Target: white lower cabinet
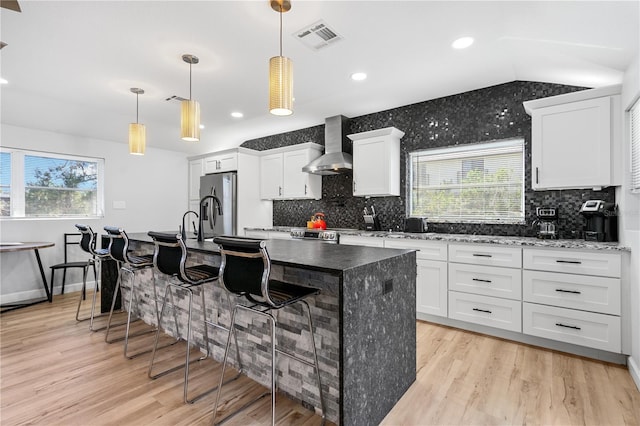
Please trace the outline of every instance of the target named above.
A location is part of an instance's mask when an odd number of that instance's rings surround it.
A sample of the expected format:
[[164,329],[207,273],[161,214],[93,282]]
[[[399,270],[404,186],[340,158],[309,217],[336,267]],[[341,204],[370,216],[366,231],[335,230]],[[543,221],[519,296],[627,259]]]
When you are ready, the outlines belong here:
[[521,278],[522,274],[521,269],[511,268],[504,268],[464,264],[449,263],[449,290],[479,294],[484,295],[511,299],[520,301],[521,297],[522,282]]
[[264,240],[269,239],[269,232],[265,231],[251,230],[245,230],[245,236],[251,238],[262,239]]
[[460,320],[516,332],[522,332],[521,321],[521,302],[518,300],[511,300],[453,291],[449,291],[449,318]]
[[610,278],[525,270],[523,274],[523,300],[530,302],[615,315],[620,315],[621,311],[620,278]]
[[405,239],[384,239],[384,247],[389,248],[410,249],[417,250],[416,255],[417,262],[416,289],[416,310],[418,314],[426,314],[447,317],[448,305],[447,301],[448,297],[447,288],[448,277],[447,264],[447,243]]
[[596,313],[524,302],[523,307],[523,333],[536,336],[618,353],[621,352],[621,317]]

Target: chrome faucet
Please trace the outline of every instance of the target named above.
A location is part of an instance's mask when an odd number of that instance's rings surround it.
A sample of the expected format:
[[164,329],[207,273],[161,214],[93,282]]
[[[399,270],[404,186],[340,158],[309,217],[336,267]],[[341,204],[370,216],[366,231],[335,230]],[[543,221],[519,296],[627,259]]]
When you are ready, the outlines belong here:
[[204,241],[204,233],[203,226],[204,220],[209,220],[212,227],[215,225],[215,216],[213,213],[210,218],[207,215],[208,204],[207,200],[211,199],[213,204],[215,204],[217,209],[217,214],[221,216],[223,215],[222,204],[218,197],[214,195],[206,195],[201,199],[200,204],[200,211],[199,224],[198,237],[197,241]]
[[[181,231],[182,239],[186,241],[186,231],[185,220],[188,214],[191,213],[195,214],[196,218],[200,218],[197,212],[190,210],[189,210],[184,213],[182,220],[182,226]],[[195,226],[195,222],[194,224],[194,232],[198,232],[198,231]]]

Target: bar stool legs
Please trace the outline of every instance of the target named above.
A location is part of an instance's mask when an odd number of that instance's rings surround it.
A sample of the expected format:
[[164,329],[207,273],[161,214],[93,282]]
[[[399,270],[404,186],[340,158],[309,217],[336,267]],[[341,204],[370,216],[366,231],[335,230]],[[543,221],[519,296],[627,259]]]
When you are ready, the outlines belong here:
[[[95,302],[95,294],[98,289],[98,284],[97,273],[94,261],[89,261],[83,269],[83,284],[80,297],[78,303],[76,315],[76,321],[80,322],[88,320],[91,320],[90,323],[92,326],[94,316]],[[84,318],[80,318],[80,310],[82,302],[86,295],[86,285],[87,281],[88,269],[92,265],[94,269],[95,285],[94,296],[92,304],[91,312],[89,316]],[[53,270],[51,282],[53,283]]]
[[[124,264],[119,270],[119,273],[115,288],[108,321],[106,327],[105,342],[109,343],[124,340],[124,354],[126,358],[131,359],[146,353],[150,352],[150,350],[140,352],[132,355],[128,353],[128,343],[130,337],[135,337],[150,333],[155,332],[156,328],[139,332],[134,334],[130,334],[130,326],[132,321],[133,301],[135,298],[136,302],[136,309],[138,309],[138,299],[136,295],[135,278],[135,272],[145,268],[132,268]],[[118,291],[121,287],[121,283],[123,278],[123,273],[127,273],[130,278],[130,282],[128,302],[128,306],[127,321],[122,323],[112,325],[111,323],[118,293]],[[125,336],[109,340],[109,334],[112,326],[119,326],[122,325],[126,325]],[[156,310],[156,318],[157,316],[157,308]],[[154,285],[154,292],[155,290],[155,283]]]
[[224,374],[226,369],[229,349],[231,344],[231,335],[236,335],[235,326],[235,321],[238,310],[243,310],[260,315],[269,321],[271,332],[271,391],[262,394],[255,398],[224,418],[223,422],[229,419],[271,393],[271,403],[272,425],[275,425],[275,408],[277,388],[276,371],[276,352],[287,356],[315,369],[318,389],[322,414],[322,424],[325,425],[325,407],[322,391],[318,360],[309,305],[306,301],[300,299],[300,302],[306,306],[307,320],[309,328],[314,360],[310,362],[297,356],[276,348],[276,327],[277,321],[270,309],[266,308],[262,310],[258,308],[258,305],[248,306],[237,304],[233,310],[230,328],[225,349],[222,371],[214,408],[212,423],[214,425],[222,423],[216,423],[216,419],[218,412],[218,408],[222,391]]

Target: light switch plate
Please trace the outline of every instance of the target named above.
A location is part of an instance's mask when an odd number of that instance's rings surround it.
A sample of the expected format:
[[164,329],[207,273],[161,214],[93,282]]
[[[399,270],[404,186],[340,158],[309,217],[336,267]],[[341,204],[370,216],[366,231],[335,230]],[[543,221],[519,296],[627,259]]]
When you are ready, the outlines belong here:
[[113,201],[113,209],[126,209],[126,202],[124,201]]

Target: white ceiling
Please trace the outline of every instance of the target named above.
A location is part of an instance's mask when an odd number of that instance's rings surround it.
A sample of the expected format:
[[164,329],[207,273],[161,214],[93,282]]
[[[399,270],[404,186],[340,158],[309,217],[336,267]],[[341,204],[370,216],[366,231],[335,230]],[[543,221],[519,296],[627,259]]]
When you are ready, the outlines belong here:
[[[532,80],[595,87],[621,83],[624,71],[638,54],[640,35],[639,1],[314,1],[292,0],[292,10],[283,16],[284,54],[294,60],[294,115],[287,117],[272,116],[267,112],[268,58],[278,55],[279,18],[266,1],[20,1],[22,14],[0,8],[0,39],[9,45],[0,51],[0,75],[10,83],[1,86],[1,123],[127,143],[128,123],[135,121],[135,96],[128,89],[142,87],[146,93],[140,96],[140,122],[147,125],[147,145],[194,154],[239,146],[244,140],[322,124],[325,117],[340,114],[352,117],[515,80]],[[200,143],[185,143],[179,139],[179,102],[164,100],[171,95],[189,97],[189,66],[180,58],[185,52],[199,56],[200,64],[193,66],[193,98],[200,102],[204,127]],[[314,52],[293,37],[294,32],[322,19],[344,39],[322,50]],[[463,35],[473,36],[476,42],[467,50],[452,50],[450,42]],[[370,76],[363,82],[353,82],[349,75],[362,70]],[[244,113],[243,119],[234,119],[229,114],[236,110]]]

